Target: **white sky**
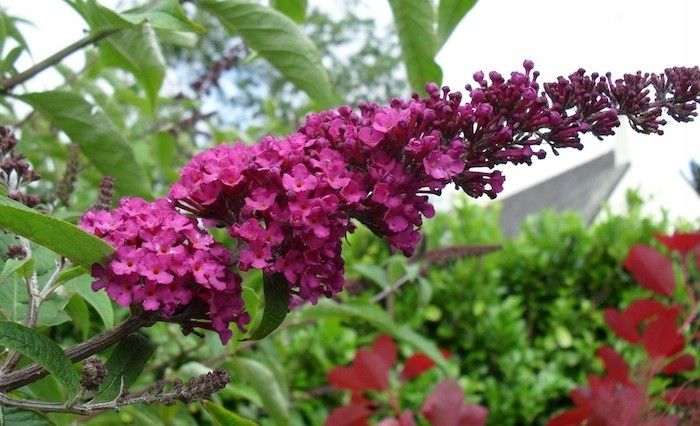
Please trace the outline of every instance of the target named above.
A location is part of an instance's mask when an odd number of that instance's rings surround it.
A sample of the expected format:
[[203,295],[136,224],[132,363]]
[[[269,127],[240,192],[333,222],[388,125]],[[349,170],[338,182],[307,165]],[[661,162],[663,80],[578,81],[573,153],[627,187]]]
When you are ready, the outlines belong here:
[[[700,32],[697,22],[700,12],[700,0],[481,0],[460,24],[436,58],[444,73],[444,83],[456,89],[469,82],[474,71],[496,70],[505,74],[520,68],[523,58],[532,59],[542,74],[541,81],[550,80],[559,75],[567,75],[580,67],[601,72],[610,71],[617,75],[638,70],[661,71],[667,66],[700,64]],[[627,187],[640,186],[644,194],[653,195],[656,202],[650,204],[651,211],[665,205],[675,216],[700,217],[700,201],[679,176],[691,158],[700,159],[700,120],[689,124],[669,123],[664,137],[637,135],[628,131],[614,141],[610,138],[600,142],[594,139],[587,140],[585,151],[564,151],[560,157],[537,162],[531,167],[522,166],[506,170],[506,195],[547,178],[610,149],[623,140],[633,165],[623,185]],[[0,0],[0,4],[12,15],[24,17],[34,22],[35,27],[24,27],[23,32],[31,47],[34,58],[22,57],[18,63],[20,70],[82,37],[85,25],[77,14],[61,0]],[[61,81],[56,75],[48,72],[30,82],[30,90],[42,90],[52,88]],[[370,1],[372,11],[382,22],[390,18],[388,3],[384,1]],[[77,68],[82,62],[82,55],[77,54],[63,62]],[[619,204],[622,190],[613,196],[612,204]],[[327,1],[315,0],[312,4],[327,5]],[[101,2],[112,6],[117,1],[109,0]]]

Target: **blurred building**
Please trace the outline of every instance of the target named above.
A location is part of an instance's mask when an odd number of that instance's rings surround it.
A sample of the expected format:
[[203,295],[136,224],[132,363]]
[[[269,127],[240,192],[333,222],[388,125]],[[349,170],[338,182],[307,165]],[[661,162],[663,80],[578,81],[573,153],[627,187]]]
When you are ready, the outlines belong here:
[[[579,213],[587,225],[594,222],[605,206],[615,213],[624,214],[626,209],[626,192],[631,189],[637,190],[645,201],[644,213],[651,216],[667,215],[673,221],[681,219],[697,222],[700,217],[700,197],[679,169],[664,162],[664,152],[663,141],[656,141],[656,145],[644,144],[645,135],[640,135],[620,128],[612,149],[596,157],[526,188],[498,199],[502,206],[500,222],[505,237],[517,236],[524,219],[546,208],[561,212],[570,211]],[[659,149],[657,158],[649,157],[648,149]]]

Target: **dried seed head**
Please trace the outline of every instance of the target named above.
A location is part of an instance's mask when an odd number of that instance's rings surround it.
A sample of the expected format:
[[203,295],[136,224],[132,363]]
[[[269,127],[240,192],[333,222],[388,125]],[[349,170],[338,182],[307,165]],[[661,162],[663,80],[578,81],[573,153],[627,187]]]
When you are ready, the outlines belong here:
[[106,376],[107,372],[106,366],[100,360],[95,357],[91,357],[84,362],[82,376],[80,380],[80,384],[83,389],[90,391],[96,391],[104,380]]

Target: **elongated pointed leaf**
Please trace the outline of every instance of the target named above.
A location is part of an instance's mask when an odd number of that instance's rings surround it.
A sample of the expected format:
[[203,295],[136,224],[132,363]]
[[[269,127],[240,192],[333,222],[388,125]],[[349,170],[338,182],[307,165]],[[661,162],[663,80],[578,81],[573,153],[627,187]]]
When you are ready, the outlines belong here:
[[449,38],[456,27],[462,19],[472,8],[476,4],[477,0],[440,0],[438,4],[437,23],[437,38],[438,44],[437,50],[439,50]]
[[153,4],[125,12],[120,14],[121,17],[135,24],[142,24],[148,21],[155,29],[202,33],[206,32],[206,29],[190,20],[184,12],[178,0],[161,0]]
[[78,94],[71,92],[59,90],[22,95],[20,99],[29,104],[55,124],[60,129],[66,133],[73,143],[77,144],[83,153],[103,175],[115,177],[117,190],[123,194],[136,195],[148,198],[152,197],[147,175],[138,162],[132,149],[110,120],[106,116],[102,110],[86,101]]
[[629,253],[624,263],[625,268],[630,271],[639,284],[644,287],[661,295],[672,296],[676,285],[672,263],[664,256],[656,250],[646,245],[638,244],[631,248]]
[[64,284],[64,288],[68,291],[78,294],[98,313],[106,329],[111,329],[114,325],[114,313],[112,303],[105,291],[94,292],[91,287],[92,279],[89,275],[83,275],[70,280]]
[[103,263],[114,251],[112,247],[101,239],[90,234],[71,224],[36,211],[1,195],[0,198],[0,227],[27,238],[42,246],[46,247],[71,260],[74,264],[89,268],[95,263]]
[[21,259],[15,259],[9,258],[5,263],[0,273],[0,285],[4,283],[11,275],[18,271],[21,275],[26,277],[32,273],[34,269],[33,259],[29,258]]
[[282,274],[277,273],[269,275],[265,275],[263,285],[265,304],[262,319],[258,327],[250,337],[250,340],[259,340],[267,336],[281,324],[289,311],[289,302],[290,296],[288,283]]
[[306,12],[308,5],[308,0],[271,0],[270,5],[292,19],[293,20],[298,23],[304,22],[306,17]]
[[144,90],[152,109],[155,109],[157,98],[165,76],[165,61],[155,31],[148,22],[134,27],[122,30],[104,40],[100,45],[100,53],[106,65],[126,70],[132,73]]
[[74,295],[69,301],[66,306],[66,310],[74,325],[81,331],[82,339],[87,341],[90,329],[90,316],[87,304],[83,298],[78,295]]
[[313,42],[297,26],[290,18],[275,10],[250,1],[240,0],[200,0],[201,6],[218,18],[230,33],[240,35],[247,45],[272,64],[280,73],[297,87],[305,92],[322,107],[327,107],[337,103],[338,99],[331,85],[329,77],[322,63],[320,55]]
[[0,345],[9,348],[22,354],[39,364],[58,379],[68,390],[70,394],[75,394],[78,389],[79,374],[73,369],[72,363],[61,348],[53,341],[46,336],[26,326],[9,321],[0,321]]
[[215,425],[220,426],[255,426],[258,424],[251,420],[245,418],[211,401],[203,401],[202,403],[205,409],[215,421]]
[[264,407],[272,419],[274,424],[283,426],[290,424],[289,403],[285,397],[280,385],[268,367],[258,361],[248,358],[239,357],[231,362],[231,367],[233,368],[235,376],[252,386],[259,395]]
[[145,336],[135,333],[130,335],[119,343],[110,356],[106,363],[107,375],[96,396],[94,401],[109,401],[119,396],[123,391],[128,389],[135,381],[141,373],[144,367],[153,354],[155,348]]
[[[79,13],[83,16],[93,32],[115,29],[120,30],[99,42],[100,54],[106,65],[116,67],[131,72],[144,89],[152,109],[155,108],[158,93],[162,85],[165,74],[165,62],[151,21],[144,16],[135,16],[128,15],[129,19],[102,5],[93,0],[72,0],[68,3]],[[162,16],[155,21],[163,23]]]
[[442,80],[442,70],[434,59],[438,45],[435,32],[435,12],[431,0],[389,0],[393,15],[410,84],[413,89],[423,91],[426,83],[433,82],[440,84]]

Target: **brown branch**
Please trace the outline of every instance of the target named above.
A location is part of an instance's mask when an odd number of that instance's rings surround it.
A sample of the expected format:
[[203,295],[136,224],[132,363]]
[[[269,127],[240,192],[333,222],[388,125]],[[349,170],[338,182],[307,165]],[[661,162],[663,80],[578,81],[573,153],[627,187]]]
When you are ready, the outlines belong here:
[[52,55],[24,71],[8,78],[0,82],[0,93],[8,93],[16,86],[23,83],[48,68],[60,62],[67,57],[79,50],[89,45],[97,42],[119,31],[119,27],[96,32],[81,39]]
[[[72,362],[78,362],[115,344],[127,336],[141,328],[153,325],[157,320],[157,318],[147,317],[140,315],[131,318],[114,328],[98,334],[86,341],[76,345],[66,350],[66,354]],[[34,382],[46,376],[48,373],[43,367],[36,363],[28,366],[17,371],[0,377],[0,392],[8,392]]]

